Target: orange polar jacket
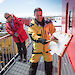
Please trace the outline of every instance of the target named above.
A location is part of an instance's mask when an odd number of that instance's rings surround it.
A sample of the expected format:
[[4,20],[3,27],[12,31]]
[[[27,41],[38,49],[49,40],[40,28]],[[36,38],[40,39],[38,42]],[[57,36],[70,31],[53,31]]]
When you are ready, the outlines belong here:
[[[47,39],[45,40],[50,40],[50,37],[52,37],[48,35],[51,34],[52,35],[55,31],[55,28],[53,24],[51,23],[53,22],[47,22],[49,23],[45,22],[45,26],[43,27],[39,25],[39,24],[34,21],[36,20],[32,20],[30,27],[28,28],[28,32],[31,36],[32,34],[33,44],[33,48],[34,48],[33,52],[37,53],[50,51],[50,49],[48,47],[49,43],[48,43],[44,45],[42,43],[36,42],[36,40],[38,40],[40,38]],[[35,41],[34,41],[34,40],[35,40]]]

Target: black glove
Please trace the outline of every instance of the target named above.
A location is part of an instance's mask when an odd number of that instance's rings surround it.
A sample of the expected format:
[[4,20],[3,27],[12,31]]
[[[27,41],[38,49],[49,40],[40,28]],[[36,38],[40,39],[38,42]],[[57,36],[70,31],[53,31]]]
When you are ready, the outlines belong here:
[[44,45],[48,43],[49,42],[45,42],[48,40],[40,38],[37,40]]

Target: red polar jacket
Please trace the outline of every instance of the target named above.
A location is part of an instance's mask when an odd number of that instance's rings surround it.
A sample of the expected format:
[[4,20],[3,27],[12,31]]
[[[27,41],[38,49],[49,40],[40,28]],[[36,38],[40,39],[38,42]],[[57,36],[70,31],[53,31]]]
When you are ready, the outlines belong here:
[[[14,24],[14,28],[13,27],[11,23],[8,22],[6,23],[6,31],[13,36],[13,39],[17,43],[19,42],[19,39],[20,39],[21,43],[23,43],[28,38],[28,36],[25,30],[24,31],[23,22],[21,21],[21,19],[17,18],[13,15],[13,24]],[[19,37],[14,36],[14,33],[17,32],[19,34]],[[14,28],[16,28],[14,29]],[[18,39],[18,38],[20,38]]]

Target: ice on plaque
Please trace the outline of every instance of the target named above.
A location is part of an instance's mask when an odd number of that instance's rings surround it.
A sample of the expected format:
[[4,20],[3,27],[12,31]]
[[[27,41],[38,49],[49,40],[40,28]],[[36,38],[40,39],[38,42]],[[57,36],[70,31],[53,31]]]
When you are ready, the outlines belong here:
[[53,55],[55,53],[60,56],[62,55],[66,47],[66,46],[71,38],[71,35],[66,33],[60,32],[55,32],[52,36],[56,37],[58,39],[58,43],[57,43],[53,41],[51,41],[48,47],[50,47],[48,48],[52,50],[49,52]]

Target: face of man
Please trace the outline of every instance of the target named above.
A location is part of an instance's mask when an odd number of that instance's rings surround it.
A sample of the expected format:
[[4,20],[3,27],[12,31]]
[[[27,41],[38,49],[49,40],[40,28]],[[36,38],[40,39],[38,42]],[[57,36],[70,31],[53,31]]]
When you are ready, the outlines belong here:
[[42,22],[43,16],[42,15],[42,11],[36,11],[34,14],[34,15],[37,20],[37,21]]
[[11,15],[8,14],[4,17],[8,20],[7,21],[11,22],[12,20],[12,19]]

